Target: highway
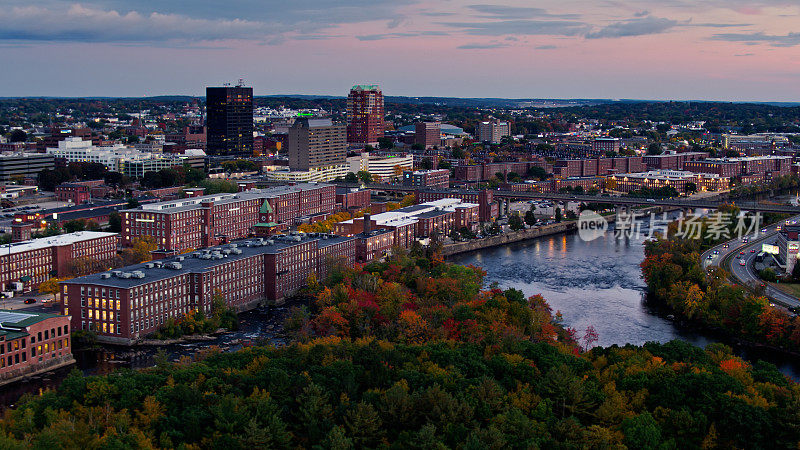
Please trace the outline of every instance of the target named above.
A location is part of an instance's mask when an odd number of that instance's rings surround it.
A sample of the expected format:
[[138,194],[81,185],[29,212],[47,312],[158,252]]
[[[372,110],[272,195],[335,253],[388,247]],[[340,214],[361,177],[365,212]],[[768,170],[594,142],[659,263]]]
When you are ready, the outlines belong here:
[[[776,239],[778,233],[776,227],[785,222],[781,221],[777,224],[766,227],[766,232],[760,233],[758,237],[747,236],[749,242],[743,242],[743,239],[737,238],[719,245],[708,250],[701,255],[703,267],[707,270],[711,267],[720,266],[731,273],[734,278],[744,285],[755,287],[764,286],[766,295],[775,303],[787,307],[800,307],[800,300],[761,281],[755,273],[753,268],[756,256],[761,250],[763,243],[773,243]],[[744,267],[739,263],[742,259],[746,260]],[[789,220],[799,220],[799,216]],[[709,255],[713,256],[709,259]]]

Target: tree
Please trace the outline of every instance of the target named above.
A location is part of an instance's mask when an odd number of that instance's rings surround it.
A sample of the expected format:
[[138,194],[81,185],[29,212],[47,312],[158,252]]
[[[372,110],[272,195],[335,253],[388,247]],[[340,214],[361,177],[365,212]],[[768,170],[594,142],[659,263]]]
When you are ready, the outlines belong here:
[[537,220],[533,211],[531,210],[530,210],[525,213],[524,220],[526,224],[530,226],[534,226],[537,222]]
[[378,145],[380,149],[391,149],[394,147],[394,143],[392,138],[388,137],[380,137],[378,140]]
[[663,151],[661,145],[657,143],[653,143],[648,146],[648,149],[647,154],[650,155],[658,155],[662,154]]
[[117,233],[121,232],[121,218],[120,214],[115,211],[109,214],[109,223],[108,221],[109,228],[108,228],[110,232],[117,232]]
[[59,278],[49,278],[49,279],[41,283],[38,288],[39,292],[43,294],[49,294],[53,296],[54,303],[57,299],[57,296],[60,291]]
[[518,213],[513,213],[509,218],[508,222],[509,226],[512,230],[517,231],[525,229],[525,225],[522,219]]
[[25,142],[27,139],[27,135],[24,131],[19,129],[15,129],[10,133],[8,138],[10,142]]
[[690,182],[685,184],[684,191],[688,194],[692,194],[698,191],[696,190],[698,189],[696,184],[692,182]]
[[364,183],[371,183],[373,180],[373,176],[367,171],[359,171],[357,174],[358,178]]
[[139,207],[140,205],[140,203],[134,198],[130,198],[127,203],[126,205],[126,209],[135,209]]
[[561,222],[562,220],[562,211],[560,207],[558,208],[556,208],[555,215],[555,222]]
[[158,249],[158,243],[155,237],[149,235],[140,237],[134,240],[131,248],[125,249],[122,253],[122,260],[125,265],[130,265],[148,261],[152,258],[151,252],[152,252]]
[[356,174],[352,172],[348,172],[346,176],[345,177],[345,181],[349,183],[357,183],[359,179],[357,175]]

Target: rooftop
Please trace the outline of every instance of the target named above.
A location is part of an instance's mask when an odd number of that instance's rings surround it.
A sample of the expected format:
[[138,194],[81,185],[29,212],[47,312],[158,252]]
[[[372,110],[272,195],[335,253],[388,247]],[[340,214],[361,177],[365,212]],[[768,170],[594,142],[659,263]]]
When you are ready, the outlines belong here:
[[150,212],[155,211],[171,213],[189,210],[199,207],[200,203],[211,202],[215,204],[222,204],[238,202],[250,199],[269,198],[273,198],[279,195],[287,193],[315,189],[325,186],[324,184],[300,183],[292,186],[287,185],[261,189],[254,189],[237,193],[226,193],[185,198],[171,201],[159,202],[143,205],[136,209],[130,209],[124,211],[133,212],[137,211],[144,212]]
[[89,231],[80,231],[72,233],[20,242],[2,245],[0,245],[0,255],[14,254],[57,246],[69,245],[78,242],[112,236],[116,236],[117,233]]
[[28,335],[26,328],[41,321],[51,318],[60,317],[59,315],[46,313],[42,313],[22,312],[6,310],[0,310],[0,339],[7,340],[20,338]]
[[209,271],[215,267],[228,262],[265,254],[276,254],[288,248],[308,242],[316,241],[319,249],[347,241],[351,238],[325,234],[309,233],[307,234],[300,233],[292,235],[279,235],[268,239],[256,238],[235,241],[225,245],[201,249],[192,253],[134,265],[64,281],[63,284],[88,284],[120,288],[129,288],[190,273],[201,273]]

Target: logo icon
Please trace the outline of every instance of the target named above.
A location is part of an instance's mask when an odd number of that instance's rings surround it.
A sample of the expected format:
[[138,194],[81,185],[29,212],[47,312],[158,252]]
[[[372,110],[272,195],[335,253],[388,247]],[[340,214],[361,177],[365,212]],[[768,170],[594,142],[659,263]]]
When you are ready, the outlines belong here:
[[583,240],[589,242],[594,240],[604,235],[608,226],[606,219],[594,211],[590,210],[583,210],[580,215],[577,223],[579,236]]

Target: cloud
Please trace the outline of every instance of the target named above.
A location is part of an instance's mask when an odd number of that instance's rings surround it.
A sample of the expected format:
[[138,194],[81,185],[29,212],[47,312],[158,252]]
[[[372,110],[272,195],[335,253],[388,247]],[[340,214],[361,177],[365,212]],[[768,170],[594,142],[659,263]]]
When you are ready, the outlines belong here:
[[444,22],[440,25],[462,29],[467,34],[481,36],[524,35],[543,35],[576,36],[581,35],[591,29],[588,25],[582,22],[557,20],[552,21],[530,20],[502,20],[490,22]]
[[498,43],[489,43],[485,44],[481,43],[469,43],[471,44],[466,44],[456,47],[459,49],[492,49],[508,47],[508,44]]
[[557,49],[558,47],[554,45],[539,45],[541,46],[536,46],[535,49],[540,50],[548,50]]
[[376,34],[366,35],[362,35],[356,36],[356,39],[360,41],[372,41],[395,38],[411,37],[430,36],[446,36],[448,33],[437,31],[424,31],[420,32],[409,32],[387,33]]
[[263,37],[270,33],[270,27],[262,23],[238,19],[230,20],[224,19],[212,20],[191,18],[179,15],[155,13],[144,15],[134,12],[121,13],[113,10],[102,10],[75,4],[70,6],[64,11],[56,11],[35,6],[15,7],[0,11],[0,22],[5,23],[0,30],[0,40],[48,41],[111,42],[155,42],[174,39],[185,40],[204,40],[237,39]]
[[223,6],[213,1],[214,12],[210,11],[213,2],[205,0],[194,0],[189,8],[186,1],[139,1],[135,3],[139,10],[131,10],[129,2],[124,3],[113,0],[89,2],[82,4],[53,0],[43,0],[32,5],[15,0],[19,5],[0,8],[0,40],[17,41],[101,42],[108,43],[160,43],[173,40],[196,42],[232,39],[244,39],[275,42],[279,35],[289,34],[293,37],[308,35],[311,40],[325,35],[322,31],[342,24],[378,20],[389,20],[389,27],[400,25],[404,19],[395,12],[398,7],[409,4],[412,0],[320,0],[300,2],[289,2],[273,0],[258,0],[229,1]]
[[469,8],[488,17],[502,19],[544,18],[576,19],[580,18],[580,14],[551,14],[545,9],[533,7],[518,7],[502,5],[495,5],[479,4],[477,5],[468,5]]
[[587,39],[614,38],[659,34],[668,31],[678,25],[678,21],[670,19],[653,17],[644,17],[646,18],[632,19],[614,23],[602,28],[597,31],[585,34]]
[[650,13],[648,10],[645,10],[641,11],[634,13],[634,17],[640,18],[641,17],[645,17],[650,15]]
[[715,34],[710,39],[731,42],[742,42],[749,45],[754,45],[760,43],[765,43],[775,47],[791,47],[800,45],[800,32],[789,33],[785,35],[772,35],[761,32],[755,33],[733,33]]

